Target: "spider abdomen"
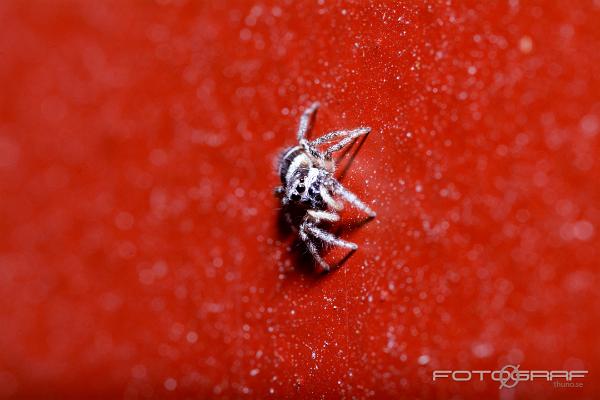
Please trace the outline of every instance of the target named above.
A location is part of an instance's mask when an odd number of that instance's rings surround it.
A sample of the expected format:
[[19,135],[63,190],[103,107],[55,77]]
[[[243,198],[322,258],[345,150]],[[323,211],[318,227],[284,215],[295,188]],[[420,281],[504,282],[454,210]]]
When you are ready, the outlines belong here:
[[[303,163],[309,161],[304,154],[304,149],[300,146],[295,146],[287,148],[281,153],[278,164],[278,170],[282,184],[285,186],[287,181],[289,180],[288,177],[295,174],[297,169],[301,167]],[[290,173],[288,176],[288,172]]]

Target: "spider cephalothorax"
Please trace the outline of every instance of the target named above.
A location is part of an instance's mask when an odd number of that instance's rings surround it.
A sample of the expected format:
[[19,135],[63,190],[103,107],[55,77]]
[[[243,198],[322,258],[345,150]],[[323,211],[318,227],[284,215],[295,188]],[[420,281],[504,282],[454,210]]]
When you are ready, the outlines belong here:
[[[286,149],[281,153],[278,164],[278,170],[282,184],[275,192],[281,197],[282,205],[287,208],[291,207],[301,210],[303,216],[298,229],[300,238],[306,243],[307,247],[315,259],[326,272],[331,268],[320,256],[314,241],[316,239],[326,243],[355,250],[358,245],[341,239],[317,226],[321,221],[330,222],[335,222],[339,220],[339,216],[336,212],[343,208],[343,204],[333,198],[337,196],[374,218],[376,214],[354,194],[342,186],[333,175],[335,171],[335,163],[332,157],[333,153],[340,150],[357,138],[370,132],[370,128],[362,127],[351,130],[341,130],[328,133],[312,141],[308,141],[306,137],[312,126],[312,120],[319,104],[314,102],[310,107],[306,109],[301,117],[297,135],[298,145]],[[286,210],[286,218],[290,224],[294,224],[291,214]],[[324,144],[329,144],[324,150],[320,149]]]

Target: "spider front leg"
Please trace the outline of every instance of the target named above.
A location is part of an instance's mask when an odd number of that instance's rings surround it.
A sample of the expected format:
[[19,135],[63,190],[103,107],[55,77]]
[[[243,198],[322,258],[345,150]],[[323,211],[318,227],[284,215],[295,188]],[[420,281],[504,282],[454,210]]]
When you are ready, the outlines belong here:
[[332,179],[329,183],[333,192],[341,196],[345,200],[353,206],[358,209],[364,212],[372,218],[376,217],[376,212],[358,198],[355,194],[351,192],[334,179]]
[[[362,127],[353,130],[345,131],[337,131],[342,133],[345,137],[337,143],[331,146],[325,151],[324,156],[326,159],[330,159],[333,153],[340,150],[349,144],[353,141],[360,136],[368,134],[372,129],[368,127]],[[332,132],[333,135],[337,132]],[[328,135],[326,135],[322,138],[324,138]]]
[[[324,166],[331,161],[333,153],[340,150],[352,142],[360,136],[368,134],[372,130],[368,127],[363,127],[351,130],[344,130],[334,131],[327,134],[312,141],[303,140],[301,144],[305,150],[314,158],[315,158],[317,163]],[[342,138],[339,142],[326,149],[325,152],[321,152],[317,147],[323,144],[340,138]],[[330,168],[333,172],[334,166],[330,164]]]
[[342,140],[328,149],[325,154],[329,153],[329,156],[334,152],[339,150],[348,144],[353,140],[358,137],[369,133],[371,129],[368,127],[361,127],[356,129],[348,130],[343,130],[333,131],[326,134],[310,142],[310,145],[315,147],[328,142],[335,140],[339,138],[343,138]]

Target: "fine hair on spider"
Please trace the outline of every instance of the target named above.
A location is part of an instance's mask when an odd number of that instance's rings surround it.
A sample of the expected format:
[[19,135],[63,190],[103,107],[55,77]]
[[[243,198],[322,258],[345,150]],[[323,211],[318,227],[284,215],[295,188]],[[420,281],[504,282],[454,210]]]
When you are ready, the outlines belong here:
[[[335,130],[313,140],[308,139],[319,104],[315,101],[301,115],[297,133],[297,145],[285,149],[280,155],[277,166],[282,185],[275,189],[275,193],[280,197],[286,221],[293,229],[297,229],[298,234],[315,260],[325,272],[332,268],[319,254],[319,243],[345,248],[354,251],[359,247],[354,243],[341,239],[319,226],[322,223],[331,223],[339,221],[340,217],[337,213],[343,209],[345,202],[373,218],[377,214],[356,195],[344,187],[334,176],[336,165],[333,155],[355,141],[359,137],[367,134],[372,130],[368,127],[362,127],[346,130]],[[292,217],[293,210],[300,213],[301,221],[297,224]]]

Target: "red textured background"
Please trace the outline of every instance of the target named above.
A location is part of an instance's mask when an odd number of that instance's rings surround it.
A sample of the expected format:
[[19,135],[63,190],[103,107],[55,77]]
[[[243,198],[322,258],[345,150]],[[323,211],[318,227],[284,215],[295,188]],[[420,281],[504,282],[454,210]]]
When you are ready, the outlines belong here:
[[[163,0],[150,2],[2,1],[0,12],[0,397],[222,397],[429,398],[459,395],[468,398],[591,398],[600,392],[599,296],[600,200],[600,3],[591,1],[485,2],[356,2],[330,1],[272,2]],[[298,114],[314,99],[322,102],[315,132],[367,124],[374,129],[357,153],[344,183],[372,205],[379,218],[342,235],[361,247],[338,271],[324,276],[311,273],[290,236],[277,225],[278,205],[271,191],[279,182],[272,165],[280,149],[293,143]],[[546,382],[520,383],[516,389],[498,391],[497,382],[431,382],[433,369],[493,369],[519,363],[522,369],[589,369],[583,389],[558,389]]]

